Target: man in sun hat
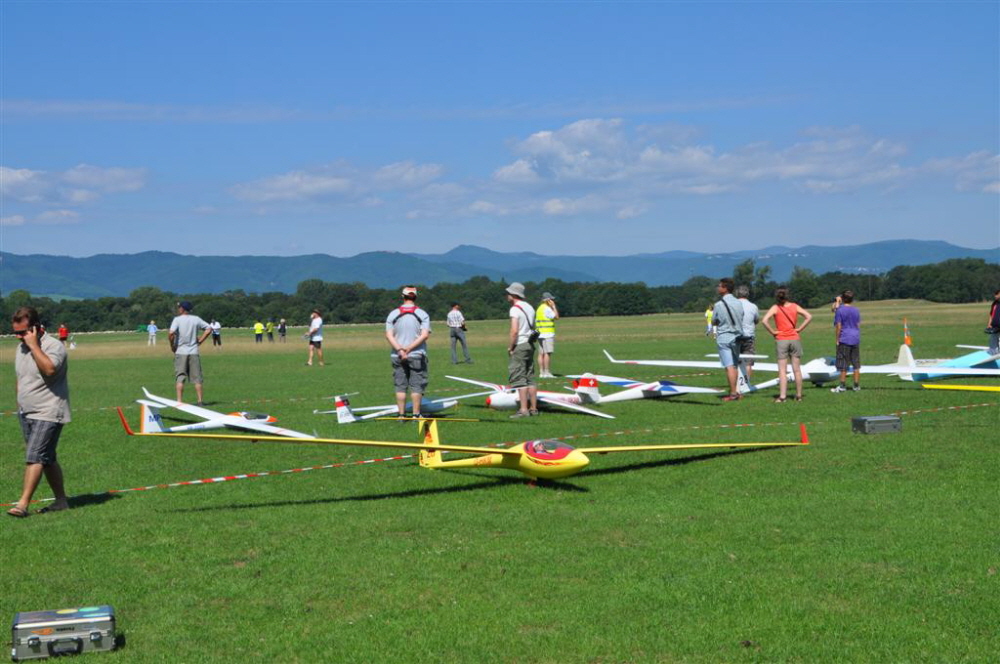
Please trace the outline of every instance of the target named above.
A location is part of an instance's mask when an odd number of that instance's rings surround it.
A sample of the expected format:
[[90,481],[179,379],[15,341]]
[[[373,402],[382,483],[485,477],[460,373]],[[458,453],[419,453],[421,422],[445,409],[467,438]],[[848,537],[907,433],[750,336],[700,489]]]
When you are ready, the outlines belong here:
[[518,390],[520,406],[518,412],[510,417],[519,418],[538,414],[537,399],[537,390],[534,374],[534,358],[537,333],[534,327],[535,310],[525,299],[524,285],[518,282],[513,282],[506,289],[506,297],[511,306],[509,310],[510,325],[508,349],[509,358],[509,386]]

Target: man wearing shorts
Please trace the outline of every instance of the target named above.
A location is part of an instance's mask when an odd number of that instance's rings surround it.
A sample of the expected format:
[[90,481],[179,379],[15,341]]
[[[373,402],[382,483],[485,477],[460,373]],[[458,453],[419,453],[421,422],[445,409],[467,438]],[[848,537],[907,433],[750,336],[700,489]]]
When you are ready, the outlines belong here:
[[743,310],[742,333],[743,337],[739,342],[740,362],[748,382],[751,381],[754,361],[749,356],[756,354],[756,326],[760,320],[759,307],[749,300],[750,289],[745,285],[736,286],[735,295],[742,305]]
[[311,313],[311,320],[309,329],[307,333],[309,344],[309,350],[308,359],[306,363],[307,366],[312,366],[314,353],[316,354],[319,366],[324,366],[322,346],[323,338],[323,320],[320,314],[319,310],[314,309]]
[[712,313],[712,323],[716,330],[716,341],[721,365],[726,369],[727,379],[729,387],[729,394],[722,398],[725,402],[739,400],[741,396],[738,390],[738,369],[740,348],[737,340],[743,333],[743,308],[741,303],[733,294],[735,287],[733,279],[727,277],[719,280],[717,288],[720,299],[715,303]]
[[859,310],[852,305],[854,297],[853,291],[845,290],[839,298],[840,303],[835,312],[834,318],[836,345],[836,367],[840,374],[840,385],[831,389],[831,392],[838,393],[846,392],[846,377],[849,369],[853,366],[853,391],[860,391],[860,332],[861,316]]
[[550,292],[543,292],[542,301],[535,313],[535,327],[539,334],[538,340],[539,358],[539,377],[546,378],[553,378],[554,376],[551,372],[551,356],[554,352],[555,336],[555,320],[559,319],[559,314],[554,297]]
[[538,415],[537,396],[537,388],[534,377],[535,331],[532,324],[535,319],[535,310],[525,299],[524,285],[515,281],[506,288],[506,297],[510,305],[509,314],[510,322],[508,347],[509,359],[509,386],[517,389],[519,398],[519,411],[510,417],[517,418]]
[[178,315],[172,320],[169,330],[170,345],[174,350],[174,366],[176,385],[176,395],[178,404],[183,403],[183,393],[186,381],[194,383],[198,406],[203,405],[203,377],[199,351],[200,344],[204,342],[212,332],[212,327],[201,318],[190,313],[193,307],[189,301],[182,301],[177,304]]
[[403,304],[389,313],[386,320],[385,335],[391,349],[391,360],[397,408],[399,417],[404,419],[406,412],[406,393],[410,392],[412,407],[412,416],[417,419],[421,413],[421,400],[428,383],[428,360],[426,350],[426,341],[431,333],[431,324],[429,315],[416,305],[417,289],[414,285],[403,286],[402,292]]
[[15,357],[16,389],[19,419],[26,446],[25,467],[22,495],[18,501],[7,513],[11,516],[21,518],[29,516],[28,507],[43,474],[54,495],[55,501],[40,512],[59,511],[69,507],[64,487],[62,470],[57,460],[56,449],[63,425],[70,422],[67,352],[64,345],[44,332],[36,310],[31,307],[21,307],[12,315],[13,332],[21,341]]

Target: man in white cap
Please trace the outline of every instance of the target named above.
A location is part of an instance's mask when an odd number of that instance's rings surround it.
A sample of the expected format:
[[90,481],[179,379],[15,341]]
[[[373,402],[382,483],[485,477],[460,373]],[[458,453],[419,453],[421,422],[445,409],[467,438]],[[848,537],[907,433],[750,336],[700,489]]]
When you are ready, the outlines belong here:
[[550,368],[551,356],[554,352],[555,330],[555,321],[560,317],[556,305],[554,296],[548,292],[543,292],[542,301],[536,311],[535,320],[535,327],[539,334],[539,376],[543,378],[554,378]]
[[511,306],[509,312],[510,326],[508,350],[509,356],[509,386],[518,389],[520,405],[518,412],[510,417],[520,418],[538,414],[537,399],[537,389],[534,376],[534,357],[537,332],[534,328],[535,312],[534,308],[526,302],[523,283],[513,282],[506,289],[506,297]]
[[408,284],[402,288],[403,304],[389,313],[386,320],[385,335],[392,349],[391,354],[397,408],[400,419],[405,417],[406,399],[407,389],[410,393],[412,405],[412,416],[416,418],[420,417],[422,396],[428,383],[428,360],[426,352],[426,341],[431,332],[430,316],[416,305],[417,287]]

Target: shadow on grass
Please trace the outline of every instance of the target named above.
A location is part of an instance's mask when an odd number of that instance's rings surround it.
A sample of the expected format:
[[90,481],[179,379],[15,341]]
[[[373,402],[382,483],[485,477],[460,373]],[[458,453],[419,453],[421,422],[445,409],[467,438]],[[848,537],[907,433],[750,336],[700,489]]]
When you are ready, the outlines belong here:
[[690,405],[718,407],[725,406],[725,403],[721,402],[721,398],[726,395],[719,395],[717,401],[712,401],[696,400],[692,398],[687,399],[683,399],[676,397],[659,397],[670,403],[674,403]]
[[[665,459],[596,470],[588,470],[584,475],[589,476],[611,475],[645,469],[686,465],[692,463],[708,461],[715,459],[736,455],[751,454],[788,448],[782,447],[763,447],[757,448],[736,449],[725,451],[702,454],[680,458]],[[592,457],[601,455],[593,454]]]
[[103,504],[120,498],[121,495],[103,492],[101,493],[79,495],[69,498],[68,502],[71,508],[75,509],[77,508],[94,506]]
[[346,502],[360,502],[428,496],[492,489],[514,484],[525,484],[525,479],[516,477],[492,477],[488,480],[462,486],[456,486],[406,490],[402,491],[319,499],[274,501],[270,502],[235,504],[174,510],[175,513],[189,513],[253,509],[273,507],[299,507],[309,505],[319,505]]

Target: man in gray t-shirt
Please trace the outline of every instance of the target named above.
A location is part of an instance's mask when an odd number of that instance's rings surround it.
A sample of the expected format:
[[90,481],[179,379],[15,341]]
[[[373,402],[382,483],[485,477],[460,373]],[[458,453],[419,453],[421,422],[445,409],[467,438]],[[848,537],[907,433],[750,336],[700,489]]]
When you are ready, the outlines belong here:
[[199,351],[199,347],[212,333],[212,326],[199,317],[191,314],[192,306],[189,301],[182,301],[177,304],[178,314],[171,323],[169,330],[170,345],[175,354],[174,363],[177,403],[183,403],[183,394],[185,382],[189,380],[194,384],[197,397],[197,405],[203,405],[203,377]]
[[732,294],[736,286],[730,277],[720,279],[717,289],[720,299],[715,304],[713,310],[712,323],[716,330],[716,341],[721,364],[726,370],[730,393],[724,397],[722,401],[732,401],[741,399],[737,384],[740,347],[737,338],[743,336],[743,308],[741,302]]
[[426,341],[431,332],[430,316],[416,305],[417,291],[416,286],[405,286],[402,291],[403,304],[389,313],[386,319],[385,336],[390,345],[397,408],[400,417],[405,416],[406,400],[406,391],[410,391],[413,417],[420,417],[422,396],[428,383],[428,359],[426,353]]
[[33,307],[20,307],[12,317],[13,333],[22,340],[15,355],[16,391],[19,417],[26,448],[24,477],[22,494],[17,503],[8,510],[8,515],[19,518],[28,516],[28,508],[43,474],[54,494],[54,502],[43,511],[59,511],[69,507],[64,488],[62,469],[57,460],[56,451],[62,428],[70,419],[67,355],[65,347],[60,341],[47,334],[41,325],[38,313]]

